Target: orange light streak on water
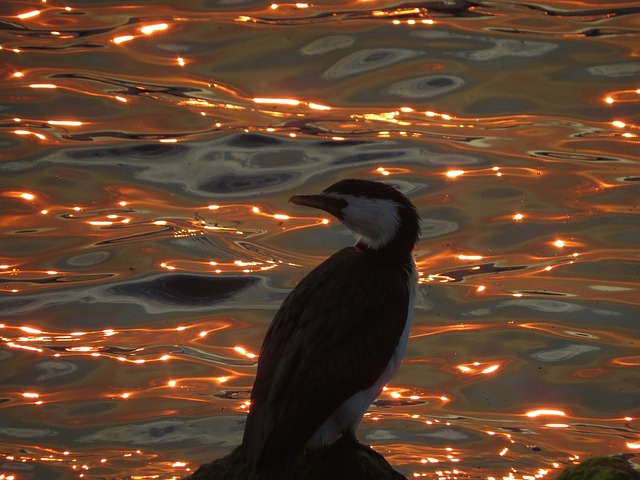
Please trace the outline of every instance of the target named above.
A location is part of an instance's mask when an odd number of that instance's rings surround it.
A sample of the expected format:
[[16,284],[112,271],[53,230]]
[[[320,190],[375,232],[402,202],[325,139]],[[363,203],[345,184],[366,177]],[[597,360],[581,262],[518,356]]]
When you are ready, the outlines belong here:
[[156,32],[165,30],[168,28],[168,24],[164,23],[159,23],[161,24],[154,24],[141,27],[140,30],[143,34],[151,34],[156,33]]
[[324,105],[311,102],[309,103],[308,104],[309,108],[314,109],[312,110],[329,111],[333,108],[332,107]]
[[32,18],[39,15],[42,12],[39,10],[34,10],[21,14],[17,15],[17,18],[21,19],[25,19]]
[[54,84],[50,84],[46,83],[48,84],[30,84],[29,87],[33,89],[56,89],[59,87],[58,86]]
[[482,260],[484,257],[480,255],[468,255],[462,254],[455,257],[458,258],[460,260]]
[[629,89],[627,90],[621,90],[609,93],[607,97],[604,98],[604,102],[610,105],[617,103],[631,103],[640,102],[640,89]]
[[527,411],[524,415],[531,418],[536,418],[540,416],[565,416],[566,414],[563,410],[547,409],[536,409],[538,410]]
[[14,130],[13,134],[14,133],[18,135],[32,135],[40,139],[41,140],[46,140],[46,139],[45,135],[27,130],[17,129],[19,130]]
[[454,367],[464,374],[481,374],[485,375],[497,372],[501,367],[501,362],[472,362],[474,363],[461,364]]
[[112,41],[116,44],[124,43],[133,40],[135,37],[132,35],[121,35],[123,36],[114,37]]
[[81,126],[85,123],[80,121],[58,120],[49,120],[46,122],[50,125],[57,126]]
[[243,355],[250,359],[253,359],[257,357],[257,355],[249,352],[243,347],[239,346],[237,346],[232,349],[234,350],[242,355]]
[[300,104],[300,100],[281,98],[266,98],[258,97],[251,99],[256,103],[261,104],[280,105],[297,106]]
[[[53,357],[68,356],[85,356],[99,358],[109,358],[122,363],[139,364],[169,360],[176,357],[153,350],[147,353],[145,348],[138,348],[123,355],[117,351],[112,352],[104,339],[113,335],[119,334],[122,339],[141,334],[145,331],[152,332],[157,337],[174,335],[175,329],[132,329],[125,331],[117,331],[113,329],[106,329],[101,331],[61,333],[53,332],[45,332],[24,326],[3,325],[4,332],[1,339],[7,347],[25,350],[38,353],[53,353]],[[226,330],[230,326],[226,322],[214,327],[209,327],[206,332],[212,334]],[[258,356],[247,351],[240,346],[235,349],[239,354],[241,348],[244,352],[244,356],[252,361]],[[11,331],[18,330],[38,336],[24,336],[12,337]],[[191,338],[191,341],[204,338],[200,334],[187,333],[187,338]],[[32,343],[41,344],[42,348],[28,346],[23,343]],[[59,347],[51,342],[66,344],[66,346]],[[222,381],[228,381],[232,376],[226,375]],[[177,331],[184,331],[188,327],[179,327]],[[218,357],[222,363],[226,362],[225,357]],[[233,361],[233,357],[228,357],[229,361]],[[76,344],[83,341],[84,345]]]

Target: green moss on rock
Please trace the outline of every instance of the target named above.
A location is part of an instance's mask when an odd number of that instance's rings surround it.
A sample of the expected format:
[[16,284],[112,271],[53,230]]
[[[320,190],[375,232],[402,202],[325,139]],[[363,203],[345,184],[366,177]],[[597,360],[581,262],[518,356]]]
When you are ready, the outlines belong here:
[[636,471],[627,459],[621,456],[611,456],[607,457],[595,457],[589,458],[577,465],[568,467],[560,473],[556,480],[640,480],[640,473]]

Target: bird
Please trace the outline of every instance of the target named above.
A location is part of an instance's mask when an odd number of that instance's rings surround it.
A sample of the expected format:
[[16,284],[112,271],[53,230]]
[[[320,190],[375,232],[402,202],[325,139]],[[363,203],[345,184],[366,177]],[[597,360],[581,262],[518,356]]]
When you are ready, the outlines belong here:
[[287,296],[277,311],[265,335],[259,355],[257,372],[251,393],[249,410],[241,446],[252,480],[292,480],[295,462],[301,455],[337,441],[344,435],[354,435],[365,412],[397,370],[407,345],[417,287],[417,269],[412,252],[420,234],[420,219],[415,206],[403,193],[387,183],[363,179],[345,179],[333,184],[318,194],[295,194],[290,199],[290,203],[322,210],[334,216],[356,236],[356,244],[340,249],[308,273]]

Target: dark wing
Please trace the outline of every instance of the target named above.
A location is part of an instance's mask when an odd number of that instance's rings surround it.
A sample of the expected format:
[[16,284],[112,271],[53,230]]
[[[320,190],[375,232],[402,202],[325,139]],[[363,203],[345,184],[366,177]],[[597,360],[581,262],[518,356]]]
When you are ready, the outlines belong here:
[[[395,349],[405,325],[409,295],[409,266],[395,266],[373,263],[367,255],[353,246],[339,251],[308,274],[287,297],[276,314],[264,340],[260,355],[257,375],[252,391],[250,411],[243,441],[250,464],[255,464],[284,455],[294,456],[301,451],[320,425],[350,396],[369,387],[380,377]],[[350,275],[338,276],[334,273],[338,267]]]

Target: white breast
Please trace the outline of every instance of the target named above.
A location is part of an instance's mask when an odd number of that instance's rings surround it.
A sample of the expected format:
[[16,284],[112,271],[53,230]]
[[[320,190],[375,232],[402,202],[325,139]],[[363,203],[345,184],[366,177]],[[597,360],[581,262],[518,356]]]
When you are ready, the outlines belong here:
[[332,194],[337,197],[346,200],[348,204],[342,211],[343,216],[341,220],[364,244],[373,249],[377,249],[387,244],[396,234],[400,225],[399,206],[395,201],[391,200],[372,199],[338,194]]
[[318,429],[307,445],[310,450],[335,442],[347,429],[355,432],[365,412],[371,404],[379,395],[384,387],[398,369],[407,346],[413,315],[417,281],[417,271],[415,265],[412,265],[412,270],[409,277],[409,299],[408,314],[403,331],[398,344],[389,362],[379,378],[372,386],[367,389],[356,393],[347,399]]

